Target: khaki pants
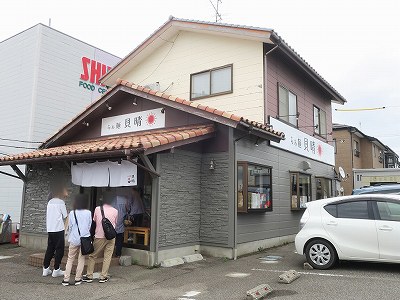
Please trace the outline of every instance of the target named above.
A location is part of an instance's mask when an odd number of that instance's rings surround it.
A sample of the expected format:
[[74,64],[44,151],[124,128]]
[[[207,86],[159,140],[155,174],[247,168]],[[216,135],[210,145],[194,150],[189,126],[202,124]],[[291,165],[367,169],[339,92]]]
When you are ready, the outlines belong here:
[[79,254],[78,257],[78,264],[76,270],[75,281],[81,280],[82,278],[82,274],[84,266],[85,260],[85,256],[83,256],[80,250],[80,246],[75,246],[71,244],[69,246],[68,258],[66,266],[66,268],[64,276],[64,281],[69,281],[72,268],[74,260],[77,254]]
[[108,276],[108,272],[114,250],[115,242],[115,238],[111,240],[108,240],[104,238],[95,238],[94,243],[94,251],[93,253],[89,255],[89,259],[87,269],[87,277],[92,279],[93,277],[94,268],[95,264],[95,261],[98,256],[102,251],[104,248],[104,256],[101,274],[100,275],[100,279],[104,279]]

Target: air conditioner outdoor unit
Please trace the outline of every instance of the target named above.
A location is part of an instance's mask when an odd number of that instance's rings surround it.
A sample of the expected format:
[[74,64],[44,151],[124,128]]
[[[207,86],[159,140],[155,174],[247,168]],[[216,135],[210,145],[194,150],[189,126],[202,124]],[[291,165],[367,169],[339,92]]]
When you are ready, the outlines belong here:
[[160,83],[158,82],[154,82],[156,83],[153,83],[145,85],[145,88],[152,89],[150,90],[160,91]]

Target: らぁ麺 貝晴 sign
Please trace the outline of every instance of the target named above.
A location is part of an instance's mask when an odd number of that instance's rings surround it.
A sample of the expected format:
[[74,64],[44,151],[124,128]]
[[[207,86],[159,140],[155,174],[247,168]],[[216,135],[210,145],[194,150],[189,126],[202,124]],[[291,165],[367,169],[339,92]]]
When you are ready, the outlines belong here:
[[165,114],[164,110],[160,108],[161,109],[156,109],[150,110],[127,114],[104,118],[102,120],[101,132],[101,136],[105,136],[109,135],[126,133],[147,130],[156,129],[165,127]]
[[270,118],[270,123],[273,127],[273,129],[285,133],[285,140],[280,141],[280,143],[272,142],[271,140],[271,146],[286,150],[293,153],[304,156],[311,159],[326,163],[333,166],[335,165],[334,147],[316,138],[305,133],[274,118]]

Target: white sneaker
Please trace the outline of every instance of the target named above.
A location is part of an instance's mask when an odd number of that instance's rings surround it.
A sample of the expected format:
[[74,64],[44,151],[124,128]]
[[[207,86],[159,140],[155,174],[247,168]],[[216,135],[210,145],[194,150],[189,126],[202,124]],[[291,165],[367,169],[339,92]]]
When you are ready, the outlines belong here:
[[60,268],[56,270],[53,270],[52,275],[52,277],[59,277],[64,276],[64,270],[63,272]]
[[43,271],[42,276],[45,277],[51,274],[52,274],[52,272],[48,266],[48,268],[44,268],[43,266]]

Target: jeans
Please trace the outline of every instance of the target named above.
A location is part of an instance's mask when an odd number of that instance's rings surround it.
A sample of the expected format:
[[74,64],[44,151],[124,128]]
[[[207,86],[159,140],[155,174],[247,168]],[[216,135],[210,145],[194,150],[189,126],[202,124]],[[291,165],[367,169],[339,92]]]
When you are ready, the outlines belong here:
[[117,233],[115,241],[116,251],[116,256],[119,257],[121,256],[122,248],[123,247],[124,233]]
[[54,269],[56,270],[60,268],[61,261],[64,255],[65,240],[64,239],[64,231],[59,231],[61,232],[49,232],[48,235],[48,243],[47,248],[44,259],[43,266],[44,268],[48,268],[50,265],[51,260],[54,256]]

